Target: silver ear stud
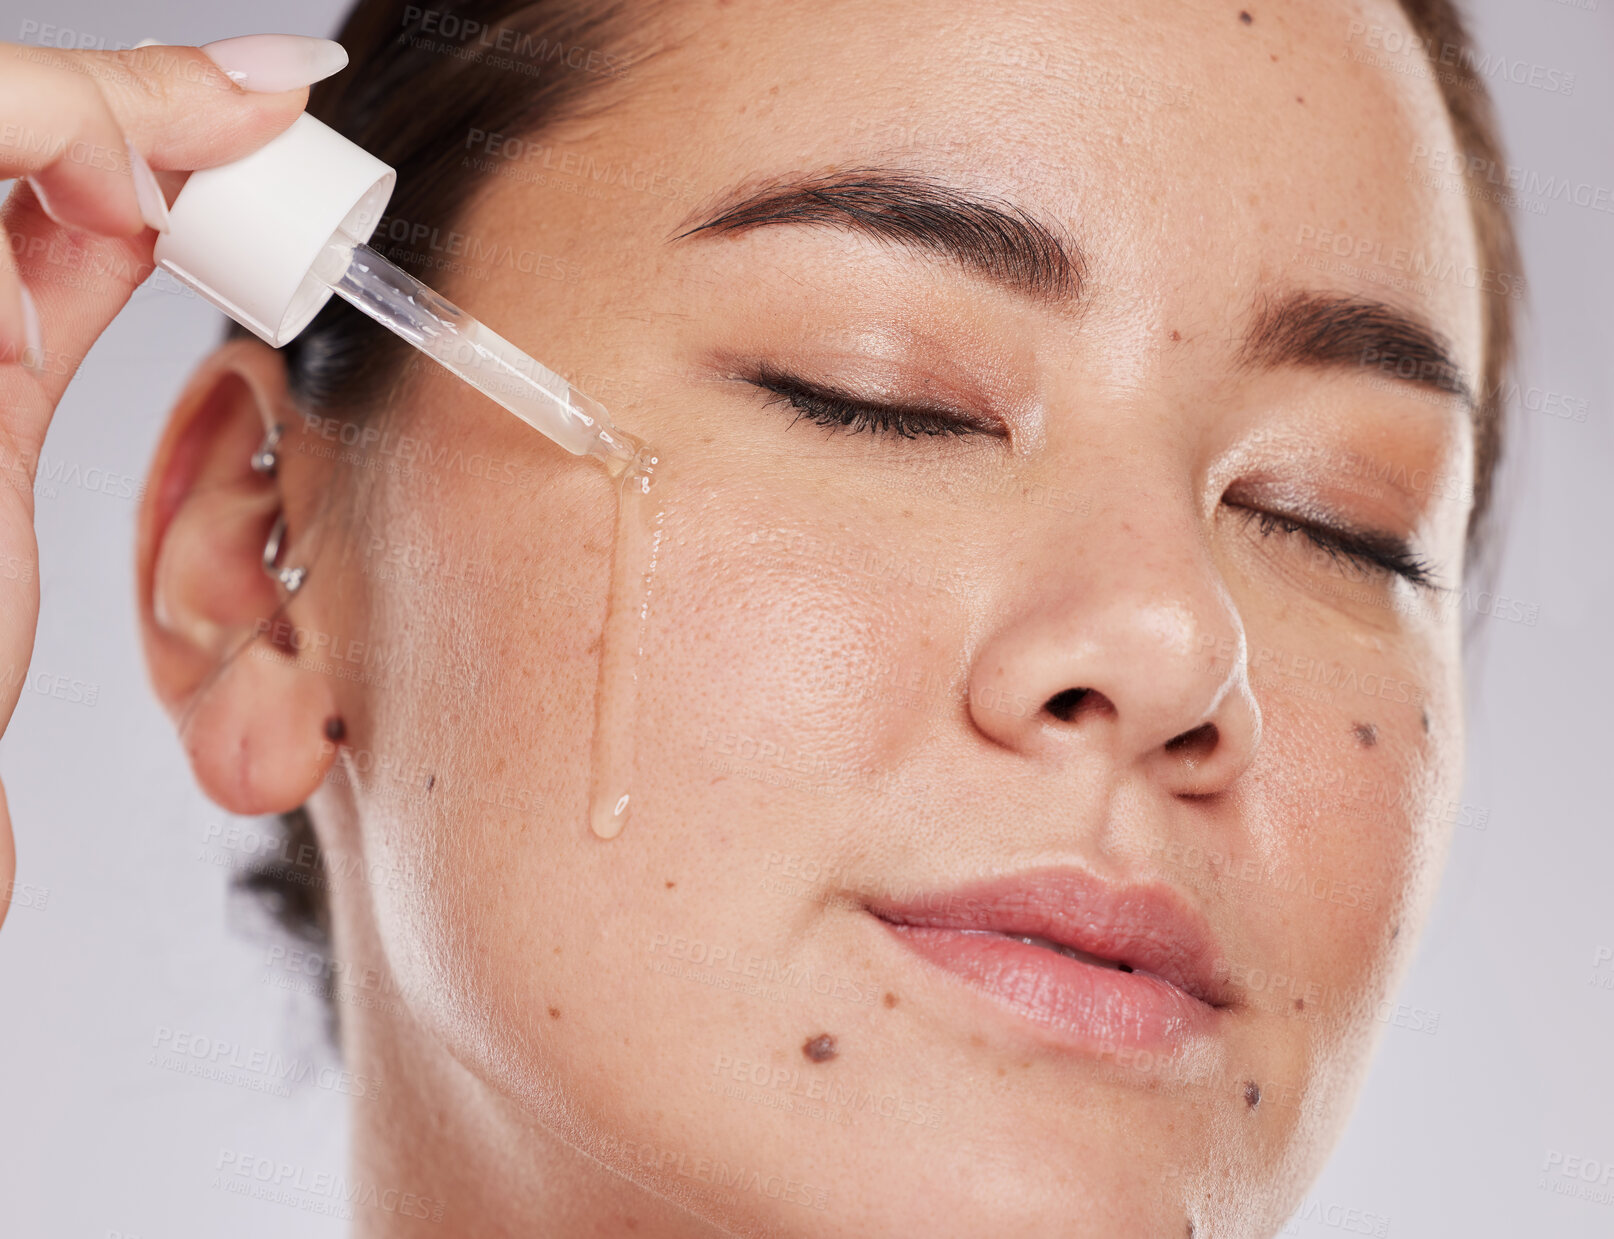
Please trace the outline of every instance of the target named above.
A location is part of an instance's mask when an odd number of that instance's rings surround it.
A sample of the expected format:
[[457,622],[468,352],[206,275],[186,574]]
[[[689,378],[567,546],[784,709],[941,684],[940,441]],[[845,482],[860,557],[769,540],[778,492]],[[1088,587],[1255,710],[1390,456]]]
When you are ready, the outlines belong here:
[[265,476],[274,476],[278,461],[276,450],[283,434],[283,425],[276,423],[270,427],[260,445],[251,457],[249,463],[253,471]]

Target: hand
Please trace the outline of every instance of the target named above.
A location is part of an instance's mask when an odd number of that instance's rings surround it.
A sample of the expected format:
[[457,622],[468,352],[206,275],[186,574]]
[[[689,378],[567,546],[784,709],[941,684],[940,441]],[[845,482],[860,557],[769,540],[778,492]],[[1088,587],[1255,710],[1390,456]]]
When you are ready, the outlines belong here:
[[[307,105],[307,86],[343,68],[347,55],[333,42],[278,34],[224,40],[202,48],[159,46],[107,53],[0,44],[0,179],[19,178],[0,215],[9,243],[0,253],[0,561],[7,569],[0,577],[0,734],[8,726],[24,685],[37,626],[39,598],[33,486],[43,440],[64,389],[90,347],[151,271],[156,231],[166,229],[166,202],[158,175],[172,193],[190,171],[234,161],[261,146],[289,126]],[[9,812],[0,786],[0,921],[9,904],[15,865]]]

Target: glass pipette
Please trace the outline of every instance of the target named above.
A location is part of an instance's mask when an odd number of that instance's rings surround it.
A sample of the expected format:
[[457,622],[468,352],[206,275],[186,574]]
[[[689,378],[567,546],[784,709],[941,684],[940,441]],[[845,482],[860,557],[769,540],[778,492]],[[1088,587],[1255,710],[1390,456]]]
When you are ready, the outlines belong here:
[[414,346],[571,453],[597,457],[614,477],[633,466],[644,448],[641,441],[615,427],[599,402],[576,389],[572,384],[358,240],[339,230],[317,260],[313,273],[343,299]]

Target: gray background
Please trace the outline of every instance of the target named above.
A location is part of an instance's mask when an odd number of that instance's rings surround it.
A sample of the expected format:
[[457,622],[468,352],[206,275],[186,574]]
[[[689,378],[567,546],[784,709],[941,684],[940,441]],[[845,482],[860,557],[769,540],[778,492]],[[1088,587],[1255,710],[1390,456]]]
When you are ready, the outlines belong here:
[[[144,680],[132,607],[133,493],[172,395],[219,335],[220,317],[168,281],[145,288],[92,352],[50,432],[37,496],[44,607],[28,689],[0,750],[19,840],[19,898],[0,937],[0,1185],[7,1236],[338,1236],[345,1225],[299,1205],[241,1198],[220,1186],[220,1159],[252,1155],[294,1165],[307,1176],[344,1167],[345,1098],[318,1075],[329,1064],[315,999],[271,983],[297,974],[270,966],[271,939],[226,900],[227,868],[248,850],[217,846],[228,818],[201,798]],[[1511,517],[1497,589],[1539,616],[1534,625],[1480,616],[1470,658],[1470,771],[1450,867],[1416,964],[1386,1023],[1370,1082],[1336,1156],[1284,1233],[1425,1236],[1614,1235],[1614,1170],[1601,1190],[1561,1170],[1571,1157],[1614,1164],[1614,957],[1614,826],[1604,793],[1610,740],[1614,430],[1614,213],[1555,201],[1519,216],[1532,304],[1520,384],[1586,404],[1585,421],[1519,410],[1504,500]],[[1481,49],[1576,76],[1572,95],[1498,81],[1494,86],[1512,159],[1528,171],[1614,190],[1614,0],[1487,0],[1472,6]],[[208,40],[263,29],[329,35],[344,5],[332,0],[279,0],[271,14],[248,0],[3,0],[0,40],[58,42],[62,28],[104,46]],[[165,1056],[184,1035],[234,1045],[226,1057],[249,1068],[230,1081],[174,1072]],[[251,1060],[273,1053],[309,1080],[276,1095]]]

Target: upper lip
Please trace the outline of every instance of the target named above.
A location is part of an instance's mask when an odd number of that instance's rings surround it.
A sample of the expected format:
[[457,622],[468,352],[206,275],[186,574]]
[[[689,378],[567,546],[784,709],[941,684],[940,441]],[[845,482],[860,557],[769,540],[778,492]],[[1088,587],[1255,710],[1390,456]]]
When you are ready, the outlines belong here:
[[1158,885],[1114,885],[1080,870],[1058,869],[984,881],[902,900],[864,900],[867,911],[891,925],[987,932],[1014,937],[1035,937],[1151,974],[1212,1007],[1230,1006],[1231,996],[1216,967],[1220,955],[1215,938],[1202,917],[1186,905],[1170,888]]

